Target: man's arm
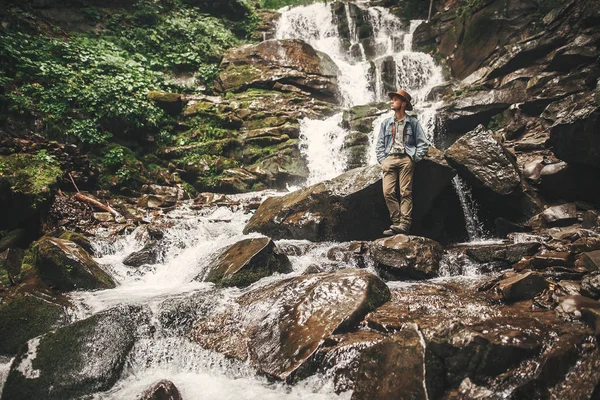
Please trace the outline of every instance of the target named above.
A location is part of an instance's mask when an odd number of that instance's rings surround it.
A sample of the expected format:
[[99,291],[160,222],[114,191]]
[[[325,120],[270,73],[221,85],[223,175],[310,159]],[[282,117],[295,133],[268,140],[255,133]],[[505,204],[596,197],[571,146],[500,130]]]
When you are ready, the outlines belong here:
[[376,151],[376,156],[378,163],[381,163],[385,157],[385,143],[384,139],[385,129],[385,120],[381,123],[380,130],[380,131],[377,139],[375,153]]
[[427,153],[429,148],[429,144],[427,140],[423,129],[419,121],[415,120],[415,128],[416,137],[415,135],[416,143],[416,149],[414,159],[415,162],[418,162],[424,158]]

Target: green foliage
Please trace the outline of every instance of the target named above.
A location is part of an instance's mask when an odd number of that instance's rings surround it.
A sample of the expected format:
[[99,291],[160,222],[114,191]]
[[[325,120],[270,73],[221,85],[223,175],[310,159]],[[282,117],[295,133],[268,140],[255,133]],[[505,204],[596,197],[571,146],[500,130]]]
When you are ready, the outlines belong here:
[[314,3],[320,0],[259,0],[258,2],[261,8],[267,9],[271,9],[276,10],[286,6],[290,6],[305,5]]

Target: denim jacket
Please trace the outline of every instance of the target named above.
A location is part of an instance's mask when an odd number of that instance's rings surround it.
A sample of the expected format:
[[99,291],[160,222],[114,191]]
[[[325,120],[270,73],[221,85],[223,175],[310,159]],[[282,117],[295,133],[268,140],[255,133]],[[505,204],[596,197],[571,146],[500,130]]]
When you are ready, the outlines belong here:
[[[412,158],[415,163],[419,161],[428,153],[429,145],[422,127],[416,118],[408,115],[405,116],[407,126],[406,133],[405,152]],[[380,164],[389,154],[392,147],[392,126],[394,122],[394,116],[386,119],[382,122],[380,132],[376,144],[376,152],[377,160]]]

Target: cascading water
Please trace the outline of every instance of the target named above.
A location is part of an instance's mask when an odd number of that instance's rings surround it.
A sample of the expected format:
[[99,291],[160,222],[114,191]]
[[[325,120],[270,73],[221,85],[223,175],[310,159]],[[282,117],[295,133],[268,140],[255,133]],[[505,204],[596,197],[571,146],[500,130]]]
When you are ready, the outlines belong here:
[[[345,21],[348,28],[348,37],[344,39],[340,34],[332,6],[316,2],[315,4],[285,10],[279,20],[275,37],[279,39],[302,39],[316,49],[329,55],[341,71],[338,79],[341,95],[341,107],[346,108],[373,102],[388,101],[387,92],[403,87],[413,95],[416,111],[430,140],[432,135],[436,105],[426,102],[429,90],[443,81],[441,70],[429,55],[411,51],[412,34],[422,21],[412,21],[408,28],[396,17],[383,7],[368,7],[361,3],[343,3]],[[346,169],[346,155],[343,148],[347,130],[334,126],[336,120],[341,122],[341,113],[323,121],[305,118],[301,123],[301,148],[307,160],[310,173],[307,185],[337,176]],[[369,26],[362,31],[371,31],[370,50],[366,50],[353,14],[359,14],[363,23]],[[367,156],[371,163],[376,163],[372,148]],[[371,142],[378,132],[378,126],[374,126]],[[344,40],[350,44],[345,47]],[[319,155],[328,155],[325,159]],[[389,83],[390,77],[394,83]],[[352,51],[357,48],[361,51]]]
[[479,241],[486,239],[483,225],[479,220],[477,213],[477,206],[466,183],[457,175],[453,179],[453,184],[458,195],[464,215],[468,236],[470,242]]

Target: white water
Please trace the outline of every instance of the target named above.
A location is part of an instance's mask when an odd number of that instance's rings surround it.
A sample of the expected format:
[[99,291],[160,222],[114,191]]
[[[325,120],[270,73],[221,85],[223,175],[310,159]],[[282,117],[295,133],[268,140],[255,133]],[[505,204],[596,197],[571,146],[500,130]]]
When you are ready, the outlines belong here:
[[478,207],[472,196],[471,192],[466,183],[457,174],[453,179],[453,183],[461,204],[465,221],[467,231],[470,242],[485,240],[486,236],[483,226],[479,219],[477,214],[478,210]]
[[[349,2],[344,4],[349,32],[350,49],[346,50],[338,32],[330,5],[319,2],[311,5],[286,9],[279,20],[275,37],[279,39],[301,39],[330,56],[340,70],[338,78],[341,95],[340,103],[343,109],[374,102],[388,101],[387,91],[382,81],[382,71],[384,63],[392,62],[395,68],[394,88],[403,88],[413,95],[413,105],[428,138],[432,142],[436,104],[427,103],[426,98],[431,88],[443,82],[441,69],[429,55],[412,51],[412,35],[422,21],[412,21],[409,27],[405,27],[402,22],[385,8],[355,3],[373,29],[374,54],[367,58],[363,44],[360,40],[355,22],[350,16],[352,7]],[[346,169],[346,155],[343,149],[344,139],[348,132],[340,127],[341,113],[325,120],[313,120],[306,118],[301,121],[301,147],[307,159],[310,173],[308,185],[337,176]],[[372,144],[379,131],[380,118],[374,125],[370,140]],[[368,157],[370,164],[375,164],[374,148],[370,147]],[[360,48],[359,55],[355,54],[354,48]]]

